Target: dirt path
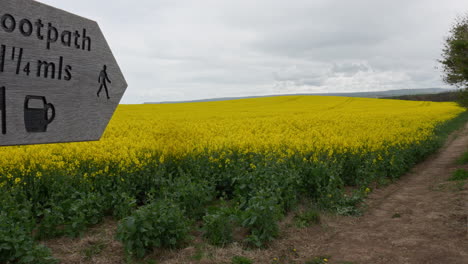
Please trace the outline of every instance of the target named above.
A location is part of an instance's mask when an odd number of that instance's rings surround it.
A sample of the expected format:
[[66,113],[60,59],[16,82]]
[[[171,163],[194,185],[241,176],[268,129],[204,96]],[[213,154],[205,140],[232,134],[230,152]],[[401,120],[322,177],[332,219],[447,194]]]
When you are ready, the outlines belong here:
[[454,163],[468,148],[468,125],[457,136],[446,144],[437,154],[426,161],[418,165],[409,173],[396,183],[388,187],[376,191],[368,198],[369,209],[364,216],[353,220],[345,219],[330,224],[333,230],[333,234],[325,238],[319,250],[331,255],[335,259],[364,263],[468,263],[468,228],[467,217],[468,211],[467,188],[446,181],[456,167]]
[[[325,216],[322,225],[303,229],[289,228],[268,249],[247,251],[235,244],[222,249],[204,245],[200,247],[192,246],[182,250],[158,252],[148,258],[157,259],[157,263],[230,263],[232,256],[245,256],[254,260],[254,263],[281,264],[285,263],[303,263],[317,256],[331,256],[329,263],[362,263],[383,264],[391,263],[426,264],[433,263],[468,264],[468,258],[468,188],[467,184],[446,181],[456,167],[455,160],[468,150],[468,125],[453,136],[439,152],[417,166],[395,183],[387,187],[375,190],[366,200],[368,208],[362,217],[353,217]],[[67,263],[123,263],[122,249],[120,244],[114,241],[104,252],[85,261],[76,248],[74,254],[53,246],[56,255]],[[88,235],[78,243],[85,244],[96,239],[94,235]],[[76,241],[67,240],[59,244],[69,249]],[[109,242],[113,239],[115,224],[111,224],[109,229]]]

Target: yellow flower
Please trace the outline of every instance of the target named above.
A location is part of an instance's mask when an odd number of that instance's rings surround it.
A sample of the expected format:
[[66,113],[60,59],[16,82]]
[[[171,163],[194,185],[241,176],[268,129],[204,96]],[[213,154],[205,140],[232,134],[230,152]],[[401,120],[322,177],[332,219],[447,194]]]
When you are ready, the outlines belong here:
[[[34,175],[38,178],[50,177],[46,171],[51,170],[60,174],[80,177],[79,181],[92,183],[95,177],[111,177],[115,175],[135,175],[142,168],[151,166],[155,168],[171,159],[183,159],[187,157],[199,157],[209,159],[209,168],[218,168],[221,164],[233,166],[246,161],[250,169],[257,169],[256,164],[267,166],[271,163],[285,164],[291,156],[303,161],[328,166],[330,161],[337,163],[341,153],[362,157],[375,153],[368,162],[396,164],[398,160],[388,149],[403,149],[415,144],[420,144],[434,136],[434,128],[439,124],[453,118],[465,110],[454,103],[426,103],[406,101],[359,98],[308,96],[276,97],[189,104],[133,105],[119,105],[101,140],[95,142],[25,146],[10,148],[1,148],[0,163],[0,181],[22,183],[24,175]],[[234,161],[229,158],[239,154]],[[265,160],[255,159],[258,155]],[[370,193],[370,188],[364,192]]]

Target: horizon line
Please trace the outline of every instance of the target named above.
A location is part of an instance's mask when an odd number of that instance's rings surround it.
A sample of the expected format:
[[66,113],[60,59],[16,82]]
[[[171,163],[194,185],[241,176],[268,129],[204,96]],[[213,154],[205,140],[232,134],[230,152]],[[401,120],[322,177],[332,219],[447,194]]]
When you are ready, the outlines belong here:
[[[400,89],[377,91],[339,92],[315,93],[304,93],[282,94],[253,95],[251,96],[237,96],[217,97],[200,99],[186,100],[161,101],[157,102],[149,102],[151,101],[140,103],[141,104],[163,104],[186,103],[204,102],[217,101],[223,101],[243,99],[258,98],[267,97],[290,96],[344,96],[355,95],[351,97],[359,97],[359,95],[366,95],[371,98],[378,98],[391,96],[408,95],[406,94],[386,94],[384,93],[411,91],[434,90],[434,93],[436,93],[447,91],[455,91],[458,89],[446,88],[442,88],[412,88]],[[409,93],[412,94],[418,94],[416,93]],[[431,92],[425,93],[430,94]]]

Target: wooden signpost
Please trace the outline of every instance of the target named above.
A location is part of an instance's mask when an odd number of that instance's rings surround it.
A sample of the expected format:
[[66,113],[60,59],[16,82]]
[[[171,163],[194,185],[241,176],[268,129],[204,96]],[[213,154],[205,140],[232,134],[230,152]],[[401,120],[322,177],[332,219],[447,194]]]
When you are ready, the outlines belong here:
[[97,23],[84,18],[32,0],[0,0],[0,146],[85,141],[99,140],[119,103],[127,87],[124,77]]

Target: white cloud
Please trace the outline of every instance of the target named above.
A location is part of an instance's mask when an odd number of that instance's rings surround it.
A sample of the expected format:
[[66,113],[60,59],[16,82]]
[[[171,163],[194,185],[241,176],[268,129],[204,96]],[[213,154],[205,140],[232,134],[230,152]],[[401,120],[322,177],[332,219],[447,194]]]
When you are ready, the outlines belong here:
[[98,21],[129,83],[129,87],[123,99],[123,103],[139,103],[149,101],[181,100],[233,96],[317,92],[366,91],[392,89],[438,87],[445,86],[441,80],[439,71],[434,69],[440,56],[443,41],[455,16],[468,11],[468,3],[464,0],[440,0],[384,1],[360,0],[347,1],[329,0],[222,0],[143,0],[135,1],[123,0],[105,1],[83,0],[42,0],[40,1]]

